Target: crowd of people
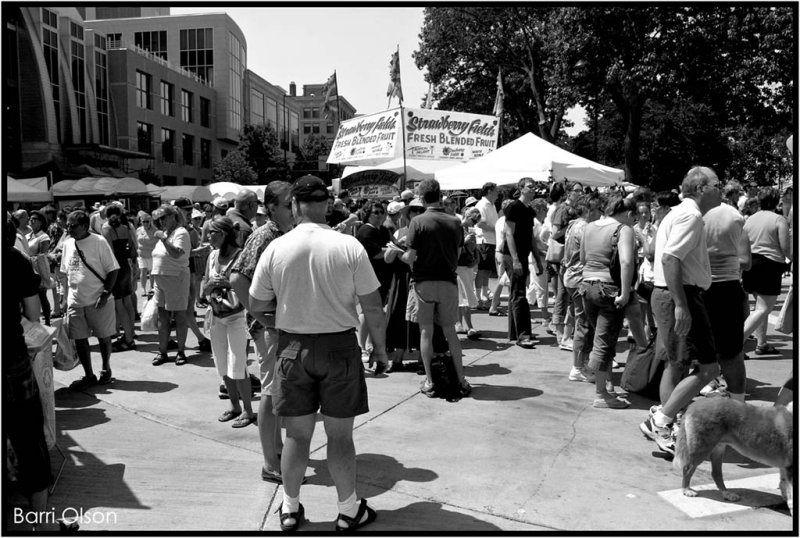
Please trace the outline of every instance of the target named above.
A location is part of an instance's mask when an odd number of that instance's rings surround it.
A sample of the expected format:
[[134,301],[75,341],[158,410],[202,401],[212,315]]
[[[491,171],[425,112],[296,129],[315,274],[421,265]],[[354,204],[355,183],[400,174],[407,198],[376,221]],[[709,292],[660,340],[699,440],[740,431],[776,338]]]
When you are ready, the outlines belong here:
[[[17,314],[48,324],[63,316],[85,375],[70,386],[76,390],[113,382],[111,355],[136,349],[137,292],[157,306],[158,350],[151,364],[185,364],[187,331],[194,331],[200,351],[211,352],[229,406],[217,419],[238,428],[257,423],[264,456],[261,478],[285,486],[280,511],[281,530],[296,530],[305,514],[299,499],[317,412],[321,411],[328,440],[328,465],[338,493],[337,530],[352,530],[373,520],[377,513],[355,494],[354,417],[368,411],[365,370],[376,377],[410,367],[423,377],[420,392],[433,398],[438,392],[431,365],[437,356],[452,360],[462,398],[473,391],[464,374],[460,336],[482,339],[479,312],[507,317],[507,340],[525,350],[541,345],[536,331],[554,335],[555,345],[573,356],[567,380],[593,384],[592,406],[619,410],[631,404],[617,393],[611,379],[618,339],[626,326],[632,350],[645,349],[654,339],[657,358],[665,361],[659,400],[639,428],[663,450],[672,453],[680,413],[700,391],[718,391],[723,381],[731,398],[744,402],[745,368],[744,341],[754,334],[758,356],[777,352],[767,341],[766,322],[781,292],[781,279],[791,258],[792,194],[767,187],[745,195],[736,180],[722,186],[713,170],[695,166],[684,177],[680,191],[597,191],[572,182],[556,182],[545,192],[532,178],[522,178],[510,191],[488,182],[459,209],[457,199],[443,195],[436,180],[424,180],[391,201],[353,200],[346,190],[334,196],[319,177],[305,176],[292,184],[276,180],[266,187],[263,200],[245,189],[229,204],[223,197],[203,206],[181,197],[150,212],[128,212],[121,202],[64,212],[48,206],[35,211],[18,210],[7,215],[7,246],[15,248],[15,263],[29,265],[31,275],[15,299]],[[248,340],[252,340],[259,367],[260,402],[257,415],[251,405],[252,382],[247,370]],[[102,361],[98,376],[94,374],[88,337],[97,337]],[[197,324],[197,308],[207,308],[202,328]],[[749,311],[748,293],[755,297],[755,310]],[[26,403],[34,396],[30,390],[18,400]],[[20,362],[19,381],[29,375]],[[500,297],[508,287],[506,309]]]

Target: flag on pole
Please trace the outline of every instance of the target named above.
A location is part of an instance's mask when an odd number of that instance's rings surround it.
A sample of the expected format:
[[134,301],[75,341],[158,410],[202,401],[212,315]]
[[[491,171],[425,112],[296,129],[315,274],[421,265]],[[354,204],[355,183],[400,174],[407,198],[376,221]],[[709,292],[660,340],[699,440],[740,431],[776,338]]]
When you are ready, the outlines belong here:
[[498,69],[497,82],[496,81],[497,89],[496,97],[492,114],[498,117],[502,116],[503,112],[503,104],[504,92],[502,82],[501,71],[502,70]]
[[324,97],[323,110],[323,117],[328,120],[329,114],[333,115],[334,121],[336,118],[336,114],[333,108],[333,104],[337,102],[338,98],[338,87],[336,75],[335,71],[329,78],[323,87],[322,92]]
[[432,85],[433,84],[429,82],[429,86],[428,90],[424,107],[426,109],[431,109],[433,105]]
[[392,56],[390,64],[390,83],[388,87],[387,95],[391,101],[392,96],[397,96],[402,105],[403,98],[400,75],[399,54],[399,46],[398,49]]

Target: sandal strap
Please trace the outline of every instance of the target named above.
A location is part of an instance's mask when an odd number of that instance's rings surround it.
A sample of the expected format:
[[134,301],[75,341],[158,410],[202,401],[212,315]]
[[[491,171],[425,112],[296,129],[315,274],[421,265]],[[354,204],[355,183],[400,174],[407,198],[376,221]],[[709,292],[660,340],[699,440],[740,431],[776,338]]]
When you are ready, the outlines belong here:
[[339,513],[338,518],[347,524],[347,527],[338,527],[344,530],[354,529],[369,521],[369,516],[365,522],[361,523],[362,518],[369,509],[366,498],[362,498],[356,515],[355,517],[351,517],[344,514]]

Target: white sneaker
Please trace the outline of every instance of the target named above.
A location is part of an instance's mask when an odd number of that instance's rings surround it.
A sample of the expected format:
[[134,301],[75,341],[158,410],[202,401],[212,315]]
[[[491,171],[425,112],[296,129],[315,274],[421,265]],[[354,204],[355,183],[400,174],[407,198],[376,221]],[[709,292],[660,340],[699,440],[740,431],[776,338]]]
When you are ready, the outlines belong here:
[[584,382],[589,382],[585,374],[581,369],[572,366],[568,377],[569,381]]
[[573,341],[574,340],[570,339],[566,341],[562,341],[559,346],[559,349],[567,351],[573,351]]

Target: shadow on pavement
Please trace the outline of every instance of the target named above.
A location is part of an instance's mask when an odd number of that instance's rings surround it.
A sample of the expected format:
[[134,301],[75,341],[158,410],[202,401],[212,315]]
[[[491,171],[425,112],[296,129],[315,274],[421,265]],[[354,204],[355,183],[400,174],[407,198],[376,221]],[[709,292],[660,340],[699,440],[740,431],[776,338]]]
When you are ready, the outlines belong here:
[[132,381],[116,379],[112,384],[97,387],[93,389],[95,393],[107,393],[111,391],[132,391],[152,393],[166,393],[179,387],[176,383],[143,380],[137,381]]
[[[437,474],[431,470],[419,468],[408,468],[392,456],[370,453],[356,455],[357,471],[358,493],[360,497],[374,497],[394,488],[396,484],[402,481],[417,482],[429,482],[439,478]],[[333,487],[334,483],[329,473],[326,460],[309,459],[308,465],[315,472],[307,478],[307,484],[321,485]]]
[[464,371],[465,375],[471,378],[478,377],[486,377],[498,375],[507,375],[511,373],[511,370],[496,363],[492,363],[490,364],[484,364],[464,365]]
[[[466,514],[445,510],[441,503],[431,502],[416,502],[402,508],[394,510],[381,510],[380,504],[367,497],[370,506],[377,511],[377,517],[374,522],[362,528],[365,533],[399,531],[404,532],[434,532],[438,529],[446,529],[451,532],[469,532],[482,533],[502,530],[499,527]],[[300,531],[316,533],[329,532],[334,531],[335,521],[307,521],[301,526]],[[309,512],[308,506],[305,512]]]
[[542,390],[527,387],[513,386],[491,385],[473,384],[473,390],[468,398],[480,401],[507,401],[518,400],[537,397],[543,394]]
[[56,409],[56,424],[60,426],[60,429],[67,431],[85,429],[111,421],[110,420],[103,409],[90,409]]

